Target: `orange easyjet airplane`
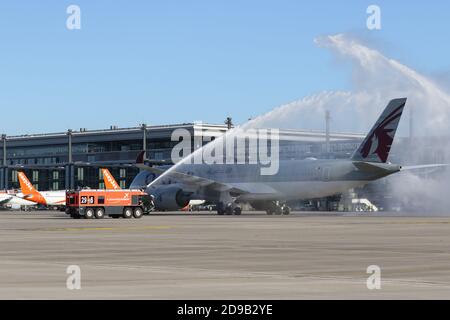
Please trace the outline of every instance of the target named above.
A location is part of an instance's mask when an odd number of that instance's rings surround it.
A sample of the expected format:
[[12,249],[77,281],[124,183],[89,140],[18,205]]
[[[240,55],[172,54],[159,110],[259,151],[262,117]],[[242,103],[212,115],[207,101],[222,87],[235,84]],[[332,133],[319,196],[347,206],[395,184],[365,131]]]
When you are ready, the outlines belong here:
[[21,193],[17,194],[17,197],[40,204],[44,205],[53,206],[65,206],[66,202],[66,191],[46,191],[40,192],[34,188],[34,187],[23,172],[18,172],[18,176],[21,189]]
[[108,169],[104,168],[102,168],[103,177],[106,189],[109,190],[119,190],[121,189],[119,185],[112,175]]
[[[23,172],[19,172],[18,176],[22,192],[16,195],[25,200],[31,201],[39,204],[53,206],[64,206],[66,203],[66,192],[62,190],[63,191],[47,191],[41,192],[37,191]],[[120,190],[120,187],[108,169],[102,169],[106,189],[111,190]]]

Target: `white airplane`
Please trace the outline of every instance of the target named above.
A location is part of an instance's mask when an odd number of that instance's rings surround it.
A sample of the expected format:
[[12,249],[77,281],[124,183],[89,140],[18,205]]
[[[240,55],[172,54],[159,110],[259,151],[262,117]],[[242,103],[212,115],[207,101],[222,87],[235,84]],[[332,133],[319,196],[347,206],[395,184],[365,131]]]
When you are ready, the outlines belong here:
[[3,204],[8,202],[12,197],[13,196],[7,193],[2,192],[1,194],[0,192],[0,204]]
[[34,206],[37,204],[34,202],[30,201],[17,197],[17,192],[1,192],[0,195],[0,206],[12,208],[10,209],[19,209],[22,207],[29,207]]
[[219,153],[223,150],[224,140],[231,138],[233,143],[238,136],[233,136],[233,131],[207,144],[169,169],[165,170],[161,168],[146,166],[142,152],[136,162],[136,166],[153,174],[156,178],[149,182],[145,192],[154,196],[156,209],[169,210],[182,208],[188,204],[190,200],[206,200],[217,204],[218,214],[241,214],[239,203],[248,202],[256,209],[266,210],[268,214],[289,214],[290,210],[284,203],[290,200],[319,198],[343,193],[351,189],[404,170],[432,167],[448,166],[444,164],[406,167],[388,162],[388,158],[398,125],[406,102],[406,98],[391,100],[388,105],[360,146],[348,160],[332,159],[297,159],[277,161],[278,170],[273,175],[261,175],[263,165],[256,163],[195,163],[195,157],[205,151]]
[[46,191],[40,192],[34,188],[34,187],[23,172],[18,172],[18,176],[21,189],[22,192],[17,194],[17,197],[34,203],[49,206],[66,206],[66,191]]

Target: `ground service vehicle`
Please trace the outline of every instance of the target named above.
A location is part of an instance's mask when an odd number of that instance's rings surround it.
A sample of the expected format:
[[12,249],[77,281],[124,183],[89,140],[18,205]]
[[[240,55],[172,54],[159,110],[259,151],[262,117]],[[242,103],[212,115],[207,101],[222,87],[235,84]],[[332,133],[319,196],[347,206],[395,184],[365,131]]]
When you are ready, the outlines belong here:
[[66,214],[76,219],[83,217],[87,219],[95,218],[100,219],[107,215],[113,218],[117,218],[121,217],[126,218],[141,218],[143,214],[148,212],[150,208],[151,199],[148,194],[140,190],[93,190],[88,189],[76,191],[66,191]]

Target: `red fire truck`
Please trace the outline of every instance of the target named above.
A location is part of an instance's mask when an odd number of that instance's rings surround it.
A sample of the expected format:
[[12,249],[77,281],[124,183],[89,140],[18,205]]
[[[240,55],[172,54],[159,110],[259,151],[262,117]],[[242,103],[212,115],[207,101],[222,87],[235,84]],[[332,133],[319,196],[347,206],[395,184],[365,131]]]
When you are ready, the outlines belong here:
[[146,193],[139,190],[97,190],[85,189],[83,190],[66,192],[66,213],[75,219],[83,218],[90,219],[94,218],[101,219],[106,215],[115,218],[123,217],[124,218],[141,218],[143,214],[148,212],[151,205],[151,197]]

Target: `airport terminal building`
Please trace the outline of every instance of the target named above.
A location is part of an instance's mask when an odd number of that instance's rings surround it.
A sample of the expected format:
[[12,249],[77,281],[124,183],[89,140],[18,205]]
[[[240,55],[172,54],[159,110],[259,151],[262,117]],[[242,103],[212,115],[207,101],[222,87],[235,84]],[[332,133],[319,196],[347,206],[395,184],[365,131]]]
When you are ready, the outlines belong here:
[[[20,188],[17,176],[19,170],[24,171],[38,190],[50,190],[73,189],[80,187],[104,188],[103,177],[100,168],[107,166],[122,188],[128,188],[139,171],[133,164],[141,151],[145,151],[147,158],[171,164],[171,150],[179,141],[171,137],[178,128],[189,132],[193,149],[199,148],[213,137],[221,136],[229,129],[229,125],[197,123],[180,124],[153,126],[142,125],[138,127],[124,128],[112,126],[108,129],[94,130],[81,129],[77,131],[73,131],[15,136],[2,136],[0,179],[0,190]],[[352,133],[328,133],[320,131],[298,130],[280,130],[280,155],[286,159],[325,158],[345,159],[350,157],[354,150],[358,147],[365,135]],[[442,163],[450,161],[449,146],[450,139],[444,139],[438,144],[432,144],[425,139],[416,139],[413,144],[412,139],[397,137],[390,161],[409,165],[408,158],[401,159],[397,154],[410,154],[419,143],[429,147],[419,149],[426,151],[422,154],[415,154],[414,159],[419,159],[421,163]],[[379,205],[386,196],[386,182],[382,180],[365,188],[359,192]],[[339,199],[332,199],[314,201],[316,209],[327,210],[336,210]]]
[[120,128],[113,126],[105,130],[89,130],[83,129],[58,133],[50,133],[16,136],[2,136],[3,147],[1,152],[2,166],[0,173],[0,189],[18,188],[17,171],[22,170],[26,173],[32,183],[40,190],[50,190],[71,189],[79,187],[103,188],[103,178],[100,171],[101,166],[107,166],[123,188],[128,187],[139,170],[131,165],[135,162],[137,155],[145,149],[147,158],[158,160],[165,160],[170,163],[172,147],[179,142],[171,140],[172,133],[177,129],[188,130],[192,136],[201,135],[203,131],[213,132],[218,135],[223,134],[227,128],[223,125],[216,125],[176,124],[178,125],[146,126],[127,128]]

